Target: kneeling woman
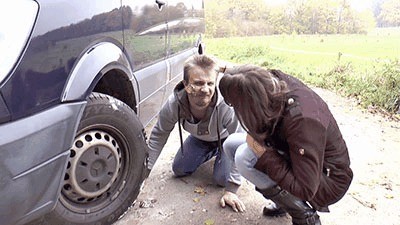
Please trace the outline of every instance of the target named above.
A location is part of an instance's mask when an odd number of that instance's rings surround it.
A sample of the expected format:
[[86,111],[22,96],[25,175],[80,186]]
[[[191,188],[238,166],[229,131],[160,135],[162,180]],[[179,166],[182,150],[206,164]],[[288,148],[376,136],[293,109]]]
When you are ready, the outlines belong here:
[[[236,153],[227,153],[243,177],[253,183],[258,191],[266,198],[270,199],[278,206],[291,215],[293,224],[321,224],[316,211],[329,212],[328,206],[340,200],[348,189],[353,177],[347,147],[337,124],[326,103],[313,91],[299,80],[278,70],[267,70],[257,66],[245,65],[227,69],[219,85],[220,90],[226,102],[232,106],[247,133],[246,143],[237,148]],[[222,198],[233,194],[226,192]]]

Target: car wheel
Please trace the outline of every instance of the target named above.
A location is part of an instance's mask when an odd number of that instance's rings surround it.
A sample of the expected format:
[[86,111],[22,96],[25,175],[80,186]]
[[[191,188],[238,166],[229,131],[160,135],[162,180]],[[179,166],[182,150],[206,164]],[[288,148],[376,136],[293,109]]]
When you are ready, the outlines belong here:
[[143,181],[145,172],[145,160],[147,152],[144,137],[143,128],[134,111],[128,106],[119,100],[105,94],[94,93],[88,98],[88,102],[79,125],[77,133],[72,147],[59,200],[53,212],[46,216],[45,220],[47,224],[110,224],[115,221],[130,207],[137,197]]

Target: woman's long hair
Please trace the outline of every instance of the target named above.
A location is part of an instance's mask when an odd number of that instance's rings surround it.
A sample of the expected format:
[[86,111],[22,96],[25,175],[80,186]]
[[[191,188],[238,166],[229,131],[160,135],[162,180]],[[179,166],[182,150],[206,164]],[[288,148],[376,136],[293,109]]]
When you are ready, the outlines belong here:
[[265,139],[273,133],[278,122],[283,112],[285,105],[286,95],[288,91],[287,84],[283,81],[278,80],[274,75],[267,70],[257,66],[249,65],[244,65],[227,70],[221,79],[219,85],[220,91],[226,102],[234,107],[236,115],[244,127],[251,136],[260,143],[264,143]]

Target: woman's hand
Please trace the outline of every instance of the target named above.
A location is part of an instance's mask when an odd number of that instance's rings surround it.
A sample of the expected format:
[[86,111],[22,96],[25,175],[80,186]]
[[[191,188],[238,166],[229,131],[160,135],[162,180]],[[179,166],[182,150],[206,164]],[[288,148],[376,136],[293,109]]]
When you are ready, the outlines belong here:
[[226,190],[220,201],[220,203],[221,207],[225,208],[226,204],[232,207],[232,209],[236,212],[244,212],[245,210],[245,206],[241,200],[240,200],[236,194]]
[[252,137],[248,134],[247,133],[246,141],[250,149],[254,152],[258,159],[259,158],[267,151],[267,149],[264,145],[259,143]]

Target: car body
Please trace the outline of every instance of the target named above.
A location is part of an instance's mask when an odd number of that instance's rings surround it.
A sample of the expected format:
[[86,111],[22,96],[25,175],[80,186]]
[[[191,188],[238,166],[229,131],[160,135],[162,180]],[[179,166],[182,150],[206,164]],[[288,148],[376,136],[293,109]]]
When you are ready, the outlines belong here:
[[113,0],[8,0],[0,2],[0,184],[0,224],[24,224],[37,221],[43,224],[111,224],[132,205],[146,176],[145,162],[147,151],[144,129],[155,117],[177,81],[181,79],[183,63],[189,56],[204,52],[200,36],[204,31],[204,6],[202,1],[178,0],[161,1]]

